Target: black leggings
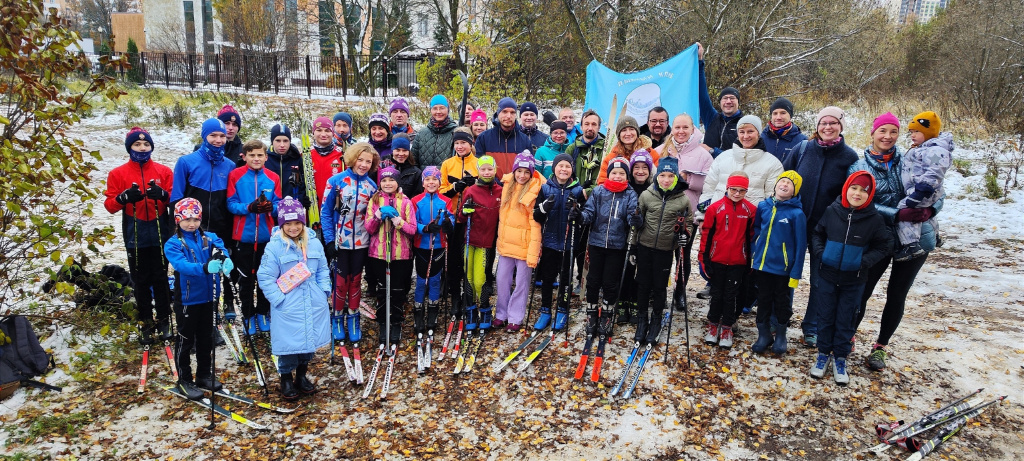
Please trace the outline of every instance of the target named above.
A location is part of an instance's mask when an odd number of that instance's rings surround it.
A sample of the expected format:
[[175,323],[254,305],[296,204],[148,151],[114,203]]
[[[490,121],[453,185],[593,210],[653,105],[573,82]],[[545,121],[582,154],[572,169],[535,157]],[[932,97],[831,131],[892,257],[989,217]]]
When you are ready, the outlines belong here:
[[611,249],[590,245],[588,249],[589,266],[586,283],[586,302],[591,303],[598,303],[602,289],[604,301],[613,302],[618,299],[619,283],[622,276],[623,267],[626,257],[626,249]]
[[541,290],[541,306],[546,307],[555,307],[554,292],[554,284],[557,279],[559,282],[559,293],[564,289],[572,290],[571,283],[568,269],[571,268],[572,262],[566,262],[567,255],[563,252],[552,249],[544,246],[538,269],[538,278],[542,281]]
[[892,268],[886,291],[886,302],[883,309],[879,331],[876,343],[886,346],[901,322],[905,309],[906,298],[914,282],[916,276],[923,266],[927,258],[926,256],[902,262],[892,261],[891,255],[868,269],[868,277],[860,306],[855,318],[855,329],[859,326],[865,315],[867,302],[877,284],[888,267],[892,262]]
[[167,274],[167,261],[163,256],[160,247],[147,247],[143,248],[127,248],[129,269],[134,287],[133,293],[137,304],[137,321],[142,322],[144,326],[154,326],[154,306],[156,313],[156,322],[167,321],[171,315],[169,280]]

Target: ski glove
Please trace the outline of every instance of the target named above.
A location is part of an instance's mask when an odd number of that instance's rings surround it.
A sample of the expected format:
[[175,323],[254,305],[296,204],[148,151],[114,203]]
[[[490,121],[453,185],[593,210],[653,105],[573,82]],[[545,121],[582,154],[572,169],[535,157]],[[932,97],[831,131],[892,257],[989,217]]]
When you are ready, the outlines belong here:
[[797,288],[799,281],[800,280],[796,279],[790,278],[789,281],[788,286],[791,288]]
[[451,234],[454,230],[454,226],[451,220],[450,220],[445,217],[445,218],[442,219],[441,226],[442,231],[446,234]]
[[133,183],[132,187],[125,190],[114,199],[120,204],[123,205],[130,203],[136,203],[143,200],[145,197],[137,184]]
[[930,207],[925,208],[906,208],[898,210],[896,217],[896,221],[905,222],[919,223],[927,221],[933,217],[935,213],[934,208]]
[[533,214],[533,218],[537,223],[543,224],[546,222],[547,216],[541,209],[540,207],[534,209]]
[[258,200],[254,200],[247,205],[247,211],[250,213],[259,213],[260,204]]
[[711,203],[711,199],[709,199],[702,202],[700,202],[697,207],[697,210],[702,213],[704,213],[710,205]]
[[332,241],[325,246],[325,254],[328,261],[332,261],[335,258],[337,251],[335,242]]
[[169,195],[166,190],[157,185],[156,184],[154,179],[149,182],[149,186],[146,190],[146,195],[149,199],[157,201],[168,201]]
[[540,203],[539,208],[542,214],[546,214],[550,212],[553,208],[555,203],[555,199],[553,195],[547,197],[544,201]]
[[225,258],[221,264],[221,271],[225,276],[229,276],[231,271],[234,270],[234,264],[230,258]]
[[431,234],[439,232],[441,230],[441,226],[436,222],[430,222],[430,223],[425,226],[424,225],[423,231],[424,233]]
[[205,271],[209,274],[216,274],[221,271],[222,265],[221,261],[217,259],[210,259],[205,265]]
[[388,205],[389,206],[381,206],[380,211],[381,217],[384,219],[390,219],[395,218],[400,216],[398,210],[392,206]]
[[453,186],[456,192],[459,193],[463,192],[469,185],[469,184],[463,181],[456,181]]
[[643,223],[643,217],[640,215],[635,213],[628,215],[627,220],[630,227],[638,228],[642,227]]
[[687,245],[688,241],[688,235],[684,232],[680,232],[677,237],[677,243],[679,247],[684,247]]

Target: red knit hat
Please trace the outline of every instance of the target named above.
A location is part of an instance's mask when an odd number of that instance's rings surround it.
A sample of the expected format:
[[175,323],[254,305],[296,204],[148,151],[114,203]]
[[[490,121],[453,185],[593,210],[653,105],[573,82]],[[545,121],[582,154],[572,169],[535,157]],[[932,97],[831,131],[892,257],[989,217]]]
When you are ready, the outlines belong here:
[[873,199],[875,192],[876,181],[873,175],[866,171],[861,170],[850,175],[845,182],[841,196],[841,201],[843,206],[848,208],[852,205],[848,202],[846,190],[847,192],[852,185],[857,185],[865,189],[868,193],[868,199],[857,209],[863,209],[870,205]]

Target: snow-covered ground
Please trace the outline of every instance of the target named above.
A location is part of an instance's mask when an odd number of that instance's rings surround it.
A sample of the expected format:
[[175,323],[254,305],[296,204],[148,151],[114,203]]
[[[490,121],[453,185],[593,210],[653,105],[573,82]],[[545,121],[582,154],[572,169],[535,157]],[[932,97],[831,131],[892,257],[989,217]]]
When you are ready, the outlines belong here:
[[[157,384],[171,380],[160,350],[151,355],[150,385],[145,395],[136,395],[139,365],[133,345],[127,345],[129,360],[92,360],[91,379],[76,381],[64,370],[55,371],[46,381],[66,387],[61,395],[22,389],[0,404],[0,439],[6,455],[32,458],[361,459],[441,458],[446,459],[866,459],[865,449],[875,444],[874,423],[915,418],[981,386],[986,399],[1008,394],[1008,401],[990,410],[932,455],[958,459],[1024,459],[1024,346],[1021,341],[1024,324],[1024,191],[1013,189],[1006,204],[981,197],[983,163],[991,147],[982,142],[954,154],[974,161],[971,177],[950,170],[946,181],[947,199],[939,219],[945,244],[930,255],[908,298],[905,318],[892,342],[889,369],[872,374],[862,363],[878,328],[885,278],[870,300],[850,368],[852,383],[845,387],[806,376],[814,351],[798,346],[798,329],[790,329],[790,353],[782,358],[748,352],[755,332],[751,315],[740,319],[737,346],[726,352],[699,342],[707,303],[693,296],[703,282],[690,280],[689,365],[683,315],[674,315],[668,358],[663,344],[656,349],[632,400],[614,401],[606,397],[629,351],[632,327],[619,328],[608,348],[601,384],[571,378],[583,340],[575,319],[567,346],[560,335],[528,371],[515,373],[520,359],[498,375],[490,370],[526,337],[502,332],[489,335],[472,375],[451,377],[452,361],[447,359],[424,377],[416,376],[413,344],[404,341],[388,401],[360,400],[361,390],[346,383],[343,367],[321,354],[312,368],[323,392],[299,402],[301,408],[292,415],[279,415],[243,405],[224,404],[233,410],[274,429],[260,434],[234,422],[219,420],[216,430],[206,431],[208,412],[160,390]],[[103,154],[100,176],[127,159],[122,146],[125,128],[116,113],[89,118],[72,132]],[[265,399],[249,367],[231,364],[219,349],[218,371],[234,391],[289,407],[273,392]],[[170,166],[197,141],[197,133],[154,128],[155,160]],[[64,327],[44,341],[63,365],[95,349],[105,338],[77,338],[72,348],[69,331]],[[799,322],[808,298],[806,282],[796,290],[794,322]],[[124,263],[119,240],[96,260]],[[73,430],[40,430],[41,421],[51,422],[66,417]],[[864,131],[870,117],[857,115],[851,129]],[[97,212],[98,220],[118,226],[120,219]],[[326,114],[341,103],[335,101],[318,105]],[[260,109],[270,111],[278,102],[256,101]],[[368,374],[373,356],[364,349],[364,368]],[[886,458],[901,459],[907,455],[892,449]]]

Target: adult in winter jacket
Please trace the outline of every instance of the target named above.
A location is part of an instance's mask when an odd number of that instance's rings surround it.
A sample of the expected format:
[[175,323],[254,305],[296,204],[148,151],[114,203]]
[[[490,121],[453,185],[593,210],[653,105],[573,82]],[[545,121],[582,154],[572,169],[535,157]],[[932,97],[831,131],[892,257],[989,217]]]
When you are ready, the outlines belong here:
[[498,124],[480,134],[475,141],[475,152],[477,156],[489,155],[494,158],[497,164],[497,174],[499,178],[512,171],[512,164],[516,156],[527,149],[532,153],[532,142],[528,136],[521,131],[516,120],[518,106],[512,98],[506,97],[500,100],[498,104]]
[[236,164],[232,161],[225,162],[224,147],[226,140],[226,127],[219,119],[213,118],[205,121],[202,126],[202,137],[203,141],[195,152],[179,158],[174,167],[173,186],[170,197],[171,202],[175,203],[185,197],[189,197],[197,199],[205,211],[202,216],[202,229],[230,239],[232,224],[232,216],[227,208],[227,199],[228,177]]
[[669,115],[666,109],[660,106],[657,106],[649,110],[648,114],[647,123],[640,127],[639,132],[641,136],[646,136],[651,140],[652,148],[657,148],[665,143],[671,136],[671,127],[669,123]]
[[[801,199],[804,212],[807,217],[808,233],[812,232],[827,207],[842,193],[848,169],[857,159],[856,152],[845,144],[842,134],[846,121],[844,112],[838,107],[830,106],[821,110],[816,118],[816,130],[808,140],[800,144],[791,151],[783,165],[786,170],[795,170],[803,179]],[[821,279],[816,275],[821,263],[813,253],[810,256],[810,296],[805,314],[801,325],[806,345],[811,346],[816,340],[816,298],[817,282]]]
[[[884,221],[886,229],[895,237],[897,221],[903,220],[922,222],[921,247],[929,253],[937,247],[937,234],[930,221],[942,208],[943,200],[917,213],[899,212],[897,206],[906,196],[903,180],[903,155],[897,144],[900,132],[900,122],[893,114],[888,113],[878,116],[874,121],[871,134],[873,144],[864,150],[862,157],[849,168],[850,173],[863,170],[875,177],[876,189],[873,200],[875,208]],[[891,264],[891,271],[885,287],[885,302],[882,312],[878,334],[868,359],[868,366],[875,371],[885,369],[888,356],[886,349],[900,324],[904,314],[906,299],[917,275],[926,262],[927,255],[907,261],[894,261],[891,256],[886,256],[868,268],[865,286],[854,326],[859,326],[865,314],[867,303],[876,286]]]
[[792,122],[794,106],[788,99],[780,96],[770,107],[770,121],[761,134],[766,146],[766,150],[783,162],[791,150],[807,138],[801,131],[799,127]]
[[529,102],[524,102],[520,107],[519,130],[530,139],[530,151],[535,154],[548,140],[548,135],[540,131],[537,121],[538,115],[538,109],[535,103]]
[[567,125],[561,121],[554,121],[551,125],[551,135],[545,142],[536,152],[536,159],[538,163],[538,170],[544,178],[549,178],[552,173],[553,161],[558,154],[564,153],[569,145],[566,137],[567,129]]
[[583,134],[581,126],[577,124],[574,111],[571,108],[565,107],[559,110],[558,119],[565,123],[568,128],[567,135],[567,143],[571,145],[575,142],[575,140]]
[[717,158],[724,150],[728,150],[737,141],[737,124],[744,114],[739,108],[739,91],[732,87],[725,87],[719,93],[719,104],[721,112],[715,109],[711,100],[707,84],[703,54],[703,48],[698,42],[699,66],[699,89],[698,93],[701,121],[705,129],[705,135],[704,144],[711,150],[712,156]]
[[[708,204],[724,196],[726,191],[726,181],[720,180],[736,171],[742,171],[747,174],[749,185],[745,199],[756,205],[773,193],[776,178],[784,171],[781,163],[773,156],[765,152],[763,140],[759,136],[762,129],[760,119],[752,115],[742,117],[738,124],[740,133],[738,143],[714,160],[706,177],[699,200],[701,204]],[[698,205],[697,219],[702,220],[703,211]]]
[[604,155],[605,138],[599,131],[601,123],[601,118],[593,109],[585,111],[581,120],[582,135],[577,137],[575,141],[566,149],[566,153],[572,157],[575,163],[575,175],[580,182],[586,196],[590,195],[592,190],[597,184],[597,180],[600,174],[599,168]]
[[612,147],[611,151],[603,159],[601,165],[601,170],[597,180],[597,184],[603,183],[607,177],[607,166],[612,159],[619,157],[623,158],[628,163],[633,153],[642,149],[651,154],[655,168],[658,163],[658,157],[651,146],[651,141],[648,137],[640,135],[636,120],[632,117],[627,115],[623,117],[618,121],[616,129],[617,137],[617,141]]
[[418,133],[414,129],[409,121],[410,109],[408,102],[404,97],[396,97],[390,105],[387,116],[389,121],[389,125],[388,134],[395,135],[400,133],[404,133],[408,135],[411,141],[414,141]]
[[[379,154],[381,159],[390,157],[392,149],[392,142],[394,134],[389,129],[389,120],[385,114],[376,113],[370,115],[368,123],[370,135],[368,141]],[[376,171],[371,171],[372,175]]]
[[431,120],[426,128],[419,131],[411,146],[412,155],[416,164],[422,168],[429,166],[439,166],[452,155],[453,143],[453,130],[457,127],[457,123],[451,119],[448,100],[444,95],[439,94],[432,97],[430,101]]
[[[414,197],[422,192],[422,182],[421,178],[422,170],[418,165],[417,161],[410,155],[410,142],[406,134],[402,133],[394,136],[392,143],[392,152],[389,158],[382,160],[382,163],[390,165],[396,168],[399,172],[398,182],[403,194],[409,197]],[[418,139],[423,137],[424,132],[422,132]]]
[[289,127],[283,124],[276,124],[270,130],[271,146],[264,168],[278,175],[282,188],[282,195],[290,196],[301,202],[308,209],[311,204],[306,194],[305,179],[300,150],[291,142],[291,133]]

